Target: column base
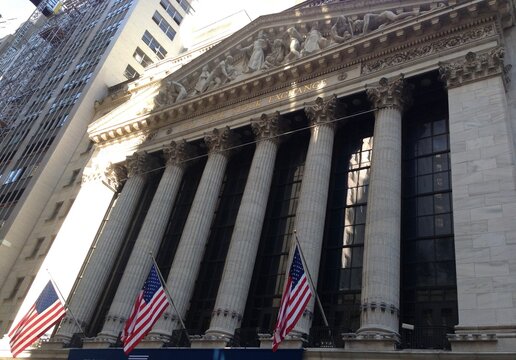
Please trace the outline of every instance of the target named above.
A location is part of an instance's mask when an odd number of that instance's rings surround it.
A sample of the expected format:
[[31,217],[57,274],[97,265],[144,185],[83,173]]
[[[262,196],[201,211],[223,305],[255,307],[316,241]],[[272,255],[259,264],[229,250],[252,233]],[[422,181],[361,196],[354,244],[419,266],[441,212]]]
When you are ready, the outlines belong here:
[[448,337],[452,347],[452,351],[461,352],[473,352],[477,353],[486,352],[512,352],[516,351],[516,325],[511,325],[509,326],[485,326],[481,327],[457,326],[455,328],[455,334],[449,334]]
[[138,347],[143,348],[160,348],[164,346],[166,344],[170,342],[171,337],[164,334],[156,333],[152,333],[151,331],[138,345]]
[[202,337],[190,337],[191,344],[191,348],[224,348],[228,346],[230,339],[224,336],[206,335]]
[[368,333],[363,333],[359,334],[355,333],[346,333],[342,335],[345,345],[345,350],[366,351],[392,351],[396,350],[396,345],[399,341],[399,336],[396,334]]
[[44,351],[51,350],[56,350],[63,349],[63,347],[67,344],[61,339],[52,338],[47,341],[41,343],[40,350]]
[[83,341],[83,348],[88,349],[96,349],[107,348],[111,347],[116,344],[117,338],[114,337],[109,335],[104,335],[100,334],[96,337],[92,338],[84,338]]
[[29,350],[30,356],[29,354],[30,359],[37,360],[56,360],[61,359],[65,360],[68,359],[69,351],[69,349],[45,349],[39,348],[41,349]]
[[[300,334],[293,334],[287,336],[279,345],[278,349],[298,349],[303,348],[306,342],[307,342],[305,338]],[[270,334],[258,334],[259,339],[260,343],[260,348],[272,349],[273,339]]]

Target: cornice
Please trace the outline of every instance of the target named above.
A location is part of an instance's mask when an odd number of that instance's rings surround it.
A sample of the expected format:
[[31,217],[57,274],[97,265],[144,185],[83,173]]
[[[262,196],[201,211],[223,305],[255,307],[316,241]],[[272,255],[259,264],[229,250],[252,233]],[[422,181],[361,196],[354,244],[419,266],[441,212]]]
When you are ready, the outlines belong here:
[[480,53],[468,52],[466,56],[453,62],[439,63],[439,70],[441,79],[445,81],[448,89],[462,86],[472,82],[495,76],[501,76],[505,86],[510,82],[509,76],[509,72],[513,65],[505,65],[504,61],[505,51],[503,47],[497,47],[486,52]]
[[[361,74],[370,74],[433,54],[444,49],[452,51],[472,41],[499,36],[496,26],[496,13],[492,10],[506,0],[479,0],[452,7],[441,8],[422,16],[406,20],[353,39],[345,43],[327,48],[320,52],[303,58],[297,61],[263,71],[254,73],[251,77],[213,89],[194,97],[187,97],[182,101],[129,120],[122,126],[110,130],[100,129],[89,134],[95,142],[108,142],[147,129],[154,129],[181,121],[196,118],[222,109],[239,105],[256,98],[290,88],[295,84],[299,84],[312,79],[316,79],[326,74],[342,71],[356,64],[361,64]],[[224,45],[225,40],[204,55],[207,56],[219,46]],[[196,65],[184,66],[183,74]],[[258,26],[253,21],[251,32]],[[199,58],[192,62],[202,63]],[[258,24],[265,22],[259,18]],[[466,34],[471,31],[470,36],[459,35]],[[341,80],[346,80],[343,72]],[[265,19],[271,21],[270,16]],[[174,75],[180,77],[182,73]]]

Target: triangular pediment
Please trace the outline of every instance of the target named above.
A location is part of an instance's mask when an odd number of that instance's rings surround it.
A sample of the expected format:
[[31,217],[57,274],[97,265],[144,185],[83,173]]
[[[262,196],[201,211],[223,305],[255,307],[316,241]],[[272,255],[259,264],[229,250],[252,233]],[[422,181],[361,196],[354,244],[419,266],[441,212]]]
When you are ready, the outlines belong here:
[[[136,112],[132,122],[155,122],[157,127],[185,118],[190,118],[247,99],[316,77],[329,71],[337,71],[345,66],[384,55],[394,48],[398,50],[408,46],[418,46],[433,39],[429,34],[440,36],[451,29],[458,29],[461,23],[482,23],[481,16],[496,17],[503,26],[510,26],[513,21],[513,10],[510,0],[443,1],[421,0],[407,1],[385,0],[339,1],[316,1],[279,13],[260,17],[168,76],[148,86],[145,92],[145,106]],[[124,119],[117,121],[113,118],[92,124],[89,132],[94,137],[119,122],[125,127]],[[374,70],[375,63],[370,61],[360,70],[365,74],[370,66]]]

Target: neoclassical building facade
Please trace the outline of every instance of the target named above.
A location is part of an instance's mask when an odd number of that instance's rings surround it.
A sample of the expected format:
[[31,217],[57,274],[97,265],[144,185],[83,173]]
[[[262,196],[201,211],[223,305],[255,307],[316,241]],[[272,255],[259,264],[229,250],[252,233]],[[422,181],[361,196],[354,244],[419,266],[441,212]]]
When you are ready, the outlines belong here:
[[[305,348],[304,358],[443,358],[468,358],[472,352],[481,359],[508,358],[516,352],[516,206],[514,91],[509,81],[516,49],[512,0],[427,1],[366,0],[362,1],[312,1],[278,14],[261,17],[163,80],[144,75],[113,92],[95,106],[99,118],[88,129],[97,149],[84,172],[82,188],[68,216],[86,217],[82,209],[98,204],[95,210],[106,214],[91,242],[91,250],[68,298],[70,311],[41,352],[64,348],[106,349],[120,346],[120,333],[155,256],[178,312],[168,309],[139,348],[245,348],[270,346],[292,243],[297,236],[330,326],[325,327],[320,310],[313,300],[282,347]],[[180,316],[187,328],[182,330]]]

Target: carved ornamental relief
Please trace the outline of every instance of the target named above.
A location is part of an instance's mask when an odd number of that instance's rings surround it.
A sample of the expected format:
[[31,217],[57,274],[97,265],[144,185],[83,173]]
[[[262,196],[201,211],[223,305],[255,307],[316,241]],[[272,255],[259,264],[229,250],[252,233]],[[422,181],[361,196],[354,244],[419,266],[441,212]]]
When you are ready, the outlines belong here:
[[178,166],[185,166],[187,161],[192,158],[196,155],[194,146],[188,143],[184,140],[179,141],[172,141],[169,145],[164,147],[163,151],[167,166],[169,165]]
[[332,95],[329,99],[325,101],[322,97],[317,97],[314,104],[305,106],[305,112],[310,121],[311,125],[326,125],[333,126],[336,118],[336,111],[337,99],[336,95]]
[[378,109],[389,108],[395,108],[401,111],[409,106],[411,102],[410,92],[403,75],[403,74],[394,79],[381,78],[377,86],[369,87],[366,89],[367,95],[374,107]]
[[[263,30],[259,30],[248,45],[237,45],[234,49],[230,49],[224,57],[204,66],[197,72],[179,80],[172,80],[172,74],[163,81],[159,93],[155,99],[155,104],[159,107],[172,105],[192,96],[195,96],[242,78],[248,74],[268,70],[319,52],[329,47],[337,45],[358,37],[386,27],[397,22],[435,10],[434,7],[424,11],[417,10],[396,12],[388,10],[375,13],[367,13],[361,16],[347,16],[343,15],[333,19],[328,25],[322,22],[314,21],[310,24],[292,25],[285,30],[278,32],[271,29],[267,33]],[[442,2],[437,8],[445,6]]]
[[208,147],[209,153],[219,153],[227,155],[230,154],[232,148],[239,144],[239,137],[235,133],[231,131],[229,127],[224,127],[223,129],[219,129],[215,128],[212,132],[206,133],[204,137],[204,141]]
[[496,47],[485,53],[477,53],[471,52],[467,53],[465,57],[455,62],[439,63],[440,78],[444,81],[446,81],[448,88],[458,87],[470,82],[479,80],[494,75],[501,75],[506,85],[510,81],[509,72],[513,65],[504,65],[505,49],[502,47]]

